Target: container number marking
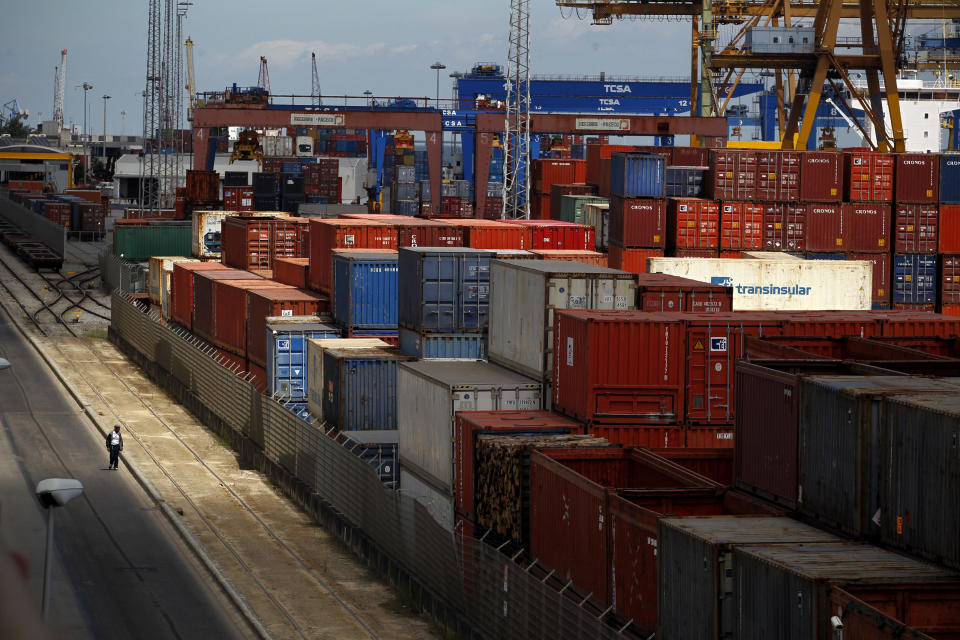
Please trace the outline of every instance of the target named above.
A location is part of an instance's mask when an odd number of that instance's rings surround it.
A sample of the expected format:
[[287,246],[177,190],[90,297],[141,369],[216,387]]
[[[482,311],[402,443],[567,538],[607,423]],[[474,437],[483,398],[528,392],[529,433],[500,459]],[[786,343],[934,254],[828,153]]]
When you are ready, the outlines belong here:
[[285,310],[281,310],[281,317],[292,317],[293,315],[293,310],[289,310],[283,309]]
[[720,432],[716,434],[716,438],[719,440],[732,440],[733,438],[733,433],[731,432]]
[[625,296],[615,296],[615,308],[619,310],[623,310],[627,309],[627,302]]
[[289,351],[290,347],[290,340],[286,339],[278,340],[277,345],[278,350]]
[[566,360],[566,365],[571,367],[574,366],[574,341],[572,337],[567,337]]
[[570,296],[569,300],[570,308],[573,309],[582,309],[586,308],[586,296]]
[[710,337],[710,352],[727,352],[727,337]]

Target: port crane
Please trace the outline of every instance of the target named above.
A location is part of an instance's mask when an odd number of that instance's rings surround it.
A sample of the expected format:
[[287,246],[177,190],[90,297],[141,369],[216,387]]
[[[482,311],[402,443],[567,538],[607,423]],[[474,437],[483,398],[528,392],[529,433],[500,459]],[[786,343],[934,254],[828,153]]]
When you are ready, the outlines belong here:
[[52,119],[62,128],[64,124],[63,108],[66,78],[67,49],[63,49],[61,52],[60,66],[55,68],[54,91],[54,102]]

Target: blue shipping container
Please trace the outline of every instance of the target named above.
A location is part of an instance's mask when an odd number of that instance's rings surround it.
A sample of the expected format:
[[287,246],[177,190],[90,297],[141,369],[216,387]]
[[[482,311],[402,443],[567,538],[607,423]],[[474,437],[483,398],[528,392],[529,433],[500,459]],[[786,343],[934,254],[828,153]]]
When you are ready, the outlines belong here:
[[402,352],[420,359],[469,359],[474,360],[486,358],[486,351],[487,337],[486,333],[463,333],[457,334],[435,333],[423,333],[401,328],[399,332],[399,346]]
[[399,325],[420,332],[458,333],[484,331],[487,326],[489,287],[490,252],[480,249],[412,247],[399,249],[399,304],[398,315]]
[[610,194],[627,198],[644,197],[665,197],[665,157],[657,154],[613,152],[611,159],[611,173]]
[[267,394],[278,394],[295,400],[302,399],[306,401],[309,378],[306,340],[310,339],[341,338],[341,332],[336,326],[309,320],[306,316],[299,317],[268,320],[266,326]]
[[940,181],[940,202],[946,204],[960,204],[960,154],[943,154],[940,158],[940,167],[939,171]]
[[306,402],[285,402],[283,406],[289,410],[297,416],[309,423],[313,422],[308,410],[308,406]]
[[323,388],[325,392],[323,400],[323,414],[327,424],[343,431],[370,430],[397,430],[397,363],[413,359],[396,350],[370,348],[344,350],[326,349],[323,356]]
[[409,216],[416,216],[419,212],[419,200],[397,200],[394,213],[398,215]]
[[395,490],[400,488],[398,445],[398,430],[386,430],[384,431],[359,431],[341,432],[337,437],[338,442],[348,450],[373,468],[384,485]]
[[935,304],[937,299],[937,256],[918,254],[895,254],[893,260],[893,302],[909,304]]
[[665,172],[665,192],[667,197],[701,197],[703,193],[704,175],[707,169],[696,167],[666,167]]
[[334,313],[337,323],[347,328],[364,328],[397,329],[398,273],[397,256],[357,252],[335,254],[333,263],[334,279]]

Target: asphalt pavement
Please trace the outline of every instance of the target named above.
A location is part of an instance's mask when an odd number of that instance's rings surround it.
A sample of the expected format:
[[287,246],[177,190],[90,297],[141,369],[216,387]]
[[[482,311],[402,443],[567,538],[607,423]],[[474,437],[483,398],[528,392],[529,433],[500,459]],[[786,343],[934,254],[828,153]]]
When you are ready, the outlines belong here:
[[0,309],[0,356],[12,362],[10,368],[0,372],[0,525],[6,547],[21,553],[30,562],[26,588],[37,606],[26,615],[39,615],[46,514],[33,496],[37,482],[48,477],[75,478],[83,482],[84,495],[56,511],[55,560],[49,626],[56,635],[69,638],[251,638],[248,627],[206,571],[188,550],[164,516],[122,465],[118,471],[108,470],[108,455],[103,438],[29,344]]

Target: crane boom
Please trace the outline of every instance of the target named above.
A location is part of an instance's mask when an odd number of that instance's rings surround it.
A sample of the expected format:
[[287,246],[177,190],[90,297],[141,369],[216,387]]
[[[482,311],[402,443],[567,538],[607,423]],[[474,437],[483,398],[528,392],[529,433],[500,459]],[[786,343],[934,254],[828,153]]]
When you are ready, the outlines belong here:
[[312,82],[311,91],[312,101],[314,106],[322,106],[321,97],[319,77],[315,52],[312,52],[311,56],[312,62]]
[[65,89],[66,75],[67,49],[61,50],[61,59],[59,67],[55,71],[55,77],[53,119],[61,128],[64,124],[63,107]]
[[193,42],[189,35],[184,44],[185,44],[187,67],[187,83],[186,88],[188,95],[188,104],[191,115],[196,106],[195,76],[193,52]]

